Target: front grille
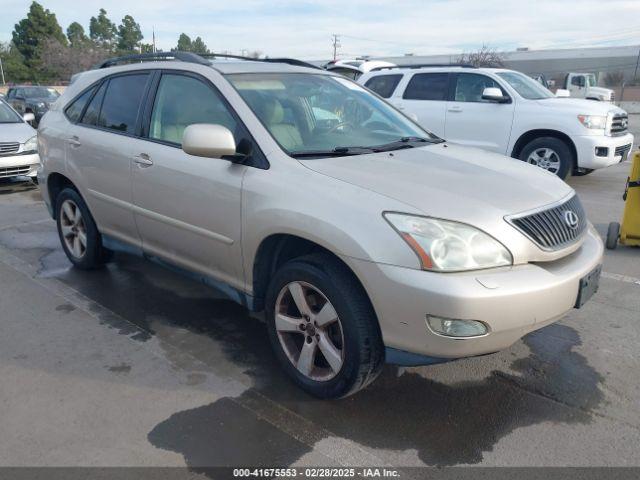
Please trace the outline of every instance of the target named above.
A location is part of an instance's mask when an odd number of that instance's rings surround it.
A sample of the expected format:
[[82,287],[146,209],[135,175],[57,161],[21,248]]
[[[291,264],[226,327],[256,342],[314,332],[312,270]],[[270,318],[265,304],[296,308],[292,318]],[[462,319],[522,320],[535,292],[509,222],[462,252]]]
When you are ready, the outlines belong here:
[[621,162],[626,160],[628,154],[630,150],[632,145],[631,144],[627,144],[627,145],[620,146],[615,148],[615,152],[614,155],[616,158],[617,156],[621,156]]
[[[507,217],[507,221],[513,225],[541,248],[545,250],[558,250],[568,246],[578,240],[586,230],[587,222],[584,210],[578,197],[575,195],[566,202],[543,210]],[[575,226],[572,221],[575,220]]]
[[610,132],[612,136],[617,136],[622,135],[626,133],[628,128],[628,118],[627,114],[616,114],[613,118],[610,128]]
[[28,173],[31,167],[27,165],[28,166],[6,167],[0,167],[0,178],[4,178],[16,176],[25,175]]
[[20,145],[18,142],[6,142],[4,143],[0,143],[0,155],[7,155],[15,153],[17,153],[19,149]]

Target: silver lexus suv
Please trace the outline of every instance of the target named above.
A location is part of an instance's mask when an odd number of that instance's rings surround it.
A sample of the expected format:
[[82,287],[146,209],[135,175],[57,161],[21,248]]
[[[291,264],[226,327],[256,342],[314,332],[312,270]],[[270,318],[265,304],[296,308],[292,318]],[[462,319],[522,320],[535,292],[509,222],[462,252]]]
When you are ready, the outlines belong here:
[[375,380],[384,362],[401,365],[424,365],[495,352],[508,347],[524,335],[559,319],[572,308],[578,308],[597,290],[603,246],[573,189],[550,173],[503,156],[448,143],[426,131],[370,91],[345,78],[288,59],[259,61],[208,59],[192,54],[176,53],[115,59],[77,77],[40,123],[39,138],[42,166],[39,177],[42,194],[57,225],[62,248],[75,267],[92,270],[108,261],[113,250],[126,248],[218,287],[252,311],[265,311],[271,345],[284,370],[301,387],[317,397],[330,398],[350,395]]

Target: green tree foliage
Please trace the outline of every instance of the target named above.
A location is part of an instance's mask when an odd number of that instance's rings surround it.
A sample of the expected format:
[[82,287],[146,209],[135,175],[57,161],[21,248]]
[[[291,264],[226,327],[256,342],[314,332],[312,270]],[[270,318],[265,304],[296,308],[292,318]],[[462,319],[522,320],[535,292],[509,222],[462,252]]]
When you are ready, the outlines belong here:
[[141,31],[140,24],[136,23],[133,17],[127,14],[122,20],[122,22],[118,27],[118,41],[117,46],[120,51],[125,52],[129,52],[137,51],[141,41],[143,38]]
[[106,10],[101,8],[97,17],[91,17],[90,22],[90,28],[89,28],[91,40],[97,45],[103,49],[112,50],[115,44],[118,31],[115,24],[108,18]]
[[191,51],[192,46],[192,42],[189,36],[182,32],[178,39],[177,46],[174,50],[181,51]]
[[201,38],[201,37],[198,36],[193,42],[191,46],[191,50],[190,51],[197,54],[206,54],[210,53],[210,52],[206,45]]
[[73,22],[68,26],[66,33],[71,47],[78,48],[89,47],[88,43],[89,39],[86,35],[84,29],[81,24],[77,22]]
[[15,25],[14,31],[12,33],[13,43],[23,57],[26,64],[29,68],[38,68],[40,56],[44,44],[48,39],[53,38],[61,44],[66,46],[67,40],[62,29],[58,23],[55,14],[44,8],[38,3],[34,1],[31,5],[27,16]]
[[30,69],[25,63],[24,58],[12,42],[0,43],[0,59],[1,59],[4,72],[5,81],[8,83],[18,83],[30,80],[32,80],[32,74]]

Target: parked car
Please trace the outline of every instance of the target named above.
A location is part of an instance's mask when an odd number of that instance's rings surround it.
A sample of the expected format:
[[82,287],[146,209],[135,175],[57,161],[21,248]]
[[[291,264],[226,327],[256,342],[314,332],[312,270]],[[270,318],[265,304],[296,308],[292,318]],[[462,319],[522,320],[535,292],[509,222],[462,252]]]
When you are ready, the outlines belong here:
[[35,119],[34,124],[38,125],[43,115],[47,112],[50,107],[57,99],[60,95],[54,88],[39,86],[18,86],[9,88],[7,92],[7,100],[15,110],[21,114],[30,113],[34,115]]
[[430,364],[503,350],[527,333],[554,322],[573,307],[579,308],[596,290],[604,246],[570,186],[539,169],[497,154],[448,143],[423,129],[381,99],[347,78],[318,69],[293,66],[283,61],[206,61],[198,55],[170,52],[178,61],[149,62],[150,55],[141,56],[137,63],[97,69],[78,76],[43,119],[39,130],[43,167],[39,175],[43,198],[56,222],[62,247],[71,263],[81,269],[97,268],[110,258],[111,250],[126,248],[223,289],[232,298],[254,311],[265,310],[269,340],[282,367],[300,387],[321,398],[349,396],[375,379],[384,362],[406,365]]
[[0,178],[7,178],[19,176],[26,176],[36,180],[36,171],[39,164],[39,157],[37,151],[37,132],[26,122],[33,121],[33,114],[29,113],[22,117],[3,100],[0,100]]
[[519,72],[503,69],[444,66],[437,68],[387,68],[365,74],[357,80],[406,113],[415,115],[421,125],[443,138],[456,143],[477,147],[514,157],[542,168],[564,179],[571,173],[579,175],[626,160],[634,140],[633,135],[628,132],[628,117],[626,112],[614,105],[567,98],[559,98],[531,78]]
[[594,73],[568,73],[565,77],[563,88],[570,92],[571,97],[576,98],[582,98],[592,100],[607,102],[613,102],[615,99],[615,94],[613,90],[606,88],[597,86],[596,77]]
[[324,65],[324,68],[332,72],[340,74],[348,78],[355,80],[361,76],[364,73],[371,71],[372,69],[384,67],[395,67],[396,65],[390,62],[373,60],[359,59],[346,59],[342,60],[333,60]]

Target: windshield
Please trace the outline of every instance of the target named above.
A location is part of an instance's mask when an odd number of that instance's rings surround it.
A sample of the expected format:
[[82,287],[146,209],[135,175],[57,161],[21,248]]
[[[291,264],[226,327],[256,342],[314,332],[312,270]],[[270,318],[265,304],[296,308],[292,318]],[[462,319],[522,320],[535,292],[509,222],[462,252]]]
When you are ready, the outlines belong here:
[[527,76],[518,72],[498,72],[497,75],[503,79],[523,98],[531,100],[536,100],[550,98],[554,97],[553,93],[539,83]]
[[596,79],[594,74],[590,74],[586,75],[587,86],[591,87],[595,87],[597,84]]
[[233,74],[226,76],[272,136],[289,155],[296,156],[318,157],[368,153],[376,151],[423,145],[427,142],[437,142],[441,140],[419,127],[384,101],[353,82],[344,78],[321,74],[289,73],[270,73],[266,74]]
[[20,123],[23,121],[19,114],[18,114],[11,108],[7,104],[0,100],[0,123]]
[[60,94],[56,90],[52,88],[40,87],[30,87],[28,88],[24,88],[24,93],[26,98],[45,98],[54,100],[58,98]]

